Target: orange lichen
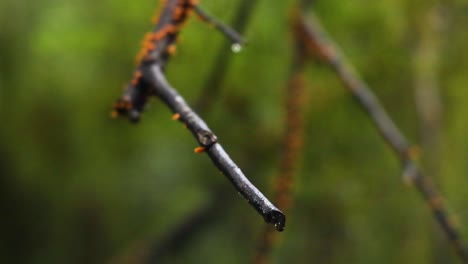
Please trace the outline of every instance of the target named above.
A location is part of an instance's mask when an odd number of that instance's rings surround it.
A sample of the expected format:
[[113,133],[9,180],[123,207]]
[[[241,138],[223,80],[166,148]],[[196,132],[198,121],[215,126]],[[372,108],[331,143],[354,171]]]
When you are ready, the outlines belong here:
[[174,34],[178,32],[179,31],[179,27],[176,26],[172,24],[167,24],[169,25],[166,25],[164,29],[167,35],[168,34]]
[[181,116],[180,115],[179,113],[175,113],[172,117],[172,120],[177,121],[175,120],[179,120]]
[[160,7],[158,7],[158,9],[153,15],[151,18],[151,22],[154,24],[157,24],[159,22],[161,14],[161,10],[163,10],[167,3],[167,0],[163,0],[159,1],[161,2]]
[[113,108],[116,110],[128,110],[132,109],[133,106],[131,102],[130,101],[120,100],[118,102],[114,103]]
[[136,86],[138,83],[142,75],[141,71],[136,71],[133,77],[131,82],[133,86]]
[[194,149],[194,152],[199,154],[200,153],[206,152],[204,151],[206,150],[205,147],[198,147]]
[[[150,53],[152,51],[156,48],[156,43],[171,34],[177,34],[189,15],[195,5],[199,2],[195,0],[178,0],[176,5],[172,11],[172,21],[167,24],[163,26],[155,32],[150,32],[145,35],[142,41],[141,48],[137,55],[135,59],[137,64],[139,64],[145,59],[149,59]],[[166,48],[165,52],[171,55],[175,54],[176,49],[175,45],[171,44]],[[160,17],[160,12],[157,12],[153,18],[153,22],[159,21]],[[163,7],[161,10],[166,6],[168,1],[161,1]]]
[[176,21],[180,20],[185,11],[183,7],[178,6],[178,7],[175,8],[173,14],[172,13],[172,18],[175,22]]
[[118,111],[114,110],[110,112],[112,113],[110,114],[111,118],[116,119],[118,116]]
[[156,48],[156,44],[153,41],[153,33],[150,32],[144,35],[146,36],[144,37],[141,46],[142,44],[142,46],[139,52],[136,57],[136,64],[139,64],[144,58],[148,57],[148,54]]
[[153,33],[152,36],[152,41],[158,41],[162,39],[166,34],[166,32],[161,30],[158,31]]
[[169,55],[173,55],[175,54],[177,49],[175,44],[172,44],[168,46],[166,50],[166,51]]
[[199,0],[188,0],[188,4],[192,7],[199,4]]

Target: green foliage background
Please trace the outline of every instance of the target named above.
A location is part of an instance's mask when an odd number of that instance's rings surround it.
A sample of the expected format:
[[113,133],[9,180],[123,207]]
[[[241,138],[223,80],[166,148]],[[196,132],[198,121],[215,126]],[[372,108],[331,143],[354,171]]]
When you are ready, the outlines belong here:
[[[225,204],[207,226],[166,259],[166,263],[249,263],[254,253],[257,236],[265,223],[216,170],[206,156],[192,154],[196,143],[188,132],[170,118],[171,114],[158,100],[153,100],[138,126],[109,118],[110,107],[131,77],[136,53],[143,34],[151,28],[150,20],[157,1],[0,0],[0,263],[115,263],[148,249],[190,212],[210,201],[217,190],[224,192]],[[402,184],[399,164],[366,117],[326,66],[310,64],[307,69],[306,141],[296,186],[296,205],[288,215],[287,228],[274,255],[274,263],[456,263],[456,258],[416,191]],[[414,99],[415,53],[421,29],[426,28],[425,13],[436,4],[443,16],[436,39],[440,44],[437,71],[443,107],[439,152],[436,159],[438,172],[428,171],[448,199],[451,212],[456,215],[464,235],[468,236],[467,186],[468,128],[468,90],[464,89],[468,83],[468,2],[460,0],[432,1],[408,0],[330,0],[316,2],[313,8],[324,24],[412,142],[419,144],[421,140]],[[279,144],[284,128],[284,93],[291,61],[292,45],[288,16],[295,1],[265,1],[259,0],[246,33],[249,44],[241,53],[235,55],[215,105],[204,117],[232,157],[255,184],[268,194],[278,167]],[[212,68],[215,56],[226,41],[224,37],[192,18],[183,31],[177,53],[167,68],[168,79],[191,103],[196,100]],[[206,0],[201,5],[222,20],[230,22],[240,1]]]

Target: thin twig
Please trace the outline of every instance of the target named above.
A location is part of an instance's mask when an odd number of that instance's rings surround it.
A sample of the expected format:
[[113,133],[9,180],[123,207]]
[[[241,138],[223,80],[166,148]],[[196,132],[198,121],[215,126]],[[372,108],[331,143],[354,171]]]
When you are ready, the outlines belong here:
[[233,184],[236,188],[248,201],[264,218],[266,222],[274,224],[277,230],[280,231],[284,230],[285,218],[282,212],[278,209],[250,182],[217,141],[217,137],[213,134],[206,124],[188,105],[176,90],[169,85],[161,69],[158,65],[153,65],[144,70],[143,74],[145,79],[149,81],[154,88],[155,93],[177,116],[179,121],[183,122],[196,138],[201,147],[200,151],[206,151],[214,164]]
[[198,5],[194,7],[194,10],[197,14],[200,19],[211,26],[215,28],[224,34],[233,44],[234,45],[238,45],[243,46],[246,42],[244,38],[237,32],[235,30],[219,21],[215,18],[202,9],[201,9]]
[[[203,114],[212,107],[221,90],[221,84],[225,77],[229,67],[229,63],[234,54],[241,46],[237,46],[236,43],[225,43],[221,48],[216,57],[209,75],[203,88],[194,104],[195,110]],[[232,25],[239,33],[243,33],[259,0],[242,0],[238,7],[233,20]]]
[[250,182],[217,141],[217,137],[209,128],[205,122],[190,108],[183,98],[167,81],[163,72],[180,28],[192,10],[195,5],[194,0],[168,0],[164,7],[154,32],[145,39],[142,59],[136,72],[136,76],[115,106],[115,114],[128,115],[131,120],[137,120],[149,96],[158,96],[174,113],[173,118],[184,123],[198,141],[200,147],[196,148],[196,152],[206,152],[216,167],[231,181],[234,186],[263,217],[265,221],[274,225],[278,231],[283,231],[285,224],[285,215],[278,209]]
[[297,21],[296,29],[300,31],[304,42],[308,46],[310,54],[319,58],[332,67],[335,72],[343,84],[349,91],[370,118],[380,133],[399,158],[403,167],[404,180],[411,182],[415,186],[429,206],[436,220],[439,224],[454,247],[458,255],[464,263],[468,263],[468,251],[461,238],[461,235],[458,229],[448,216],[446,207],[443,203],[443,199],[438,191],[429,178],[424,176],[412,159],[411,155],[412,149],[403,135],[390,118],[381,104],[365,82],[360,79],[358,75],[339,50],[337,46],[327,35],[316,18],[310,18],[310,22],[306,21],[303,15],[299,15]]

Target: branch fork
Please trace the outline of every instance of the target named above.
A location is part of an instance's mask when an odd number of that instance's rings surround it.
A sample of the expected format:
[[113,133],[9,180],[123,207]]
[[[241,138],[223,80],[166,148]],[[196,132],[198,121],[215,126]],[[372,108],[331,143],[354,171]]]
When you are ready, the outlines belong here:
[[195,0],[165,0],[163,7],[153,31],[147,34],[144,38],[141,50],[137,57],[137,66],[132,79],[119,99],[114,104],[114,110],[111,116],[127,116],[133,123],[138,121],[150,97],[156,96],[167,105],[174,114],[172,119],[184,123],[201,146],[195,149],[196,153],[206,152],[214,164],[231,182],[237,190],[254,208],[257,212],[261,214],[266,222],[274,225],[278,231],[284,231],[286,216],[268,200],[247,178],[240,169],[232,160],[220,144],[217,137],[209,128],[202,118],[197,115],[186,102],[184,98],[169,84],[164,74],[164,69],[175,49],[175,45],[179,32],[190,14],[194,11],[223,33],[236,44],[243,44],[244,40],[233,30],[222,24],[202,11]]

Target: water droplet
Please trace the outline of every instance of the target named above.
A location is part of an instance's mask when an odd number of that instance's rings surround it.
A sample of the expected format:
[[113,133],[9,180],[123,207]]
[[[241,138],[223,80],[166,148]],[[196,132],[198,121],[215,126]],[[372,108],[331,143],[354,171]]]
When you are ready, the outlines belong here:
[[283,223],[279,222],[275,223],[274,225],[277,231],[281,232],[284,231],[284,227]]
[[242,50],[242,45],[238,43],[233,43],[231,46],[231,48],[232,52],[237,53],[241,52]]

